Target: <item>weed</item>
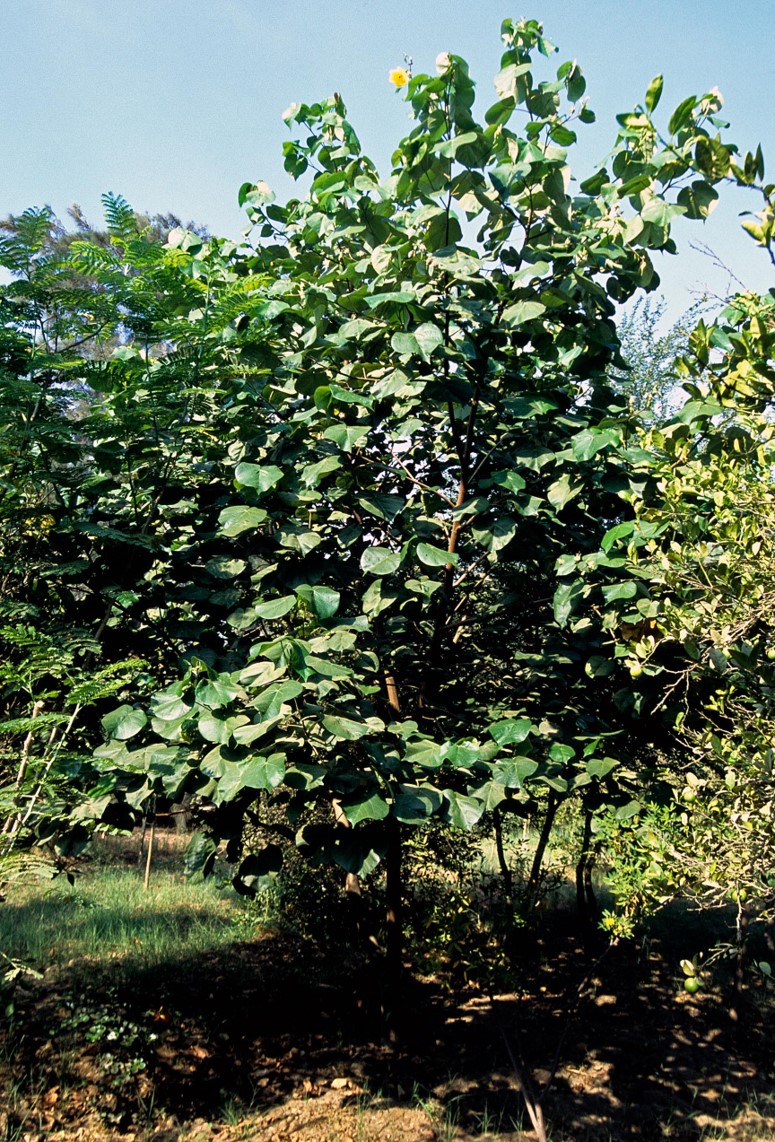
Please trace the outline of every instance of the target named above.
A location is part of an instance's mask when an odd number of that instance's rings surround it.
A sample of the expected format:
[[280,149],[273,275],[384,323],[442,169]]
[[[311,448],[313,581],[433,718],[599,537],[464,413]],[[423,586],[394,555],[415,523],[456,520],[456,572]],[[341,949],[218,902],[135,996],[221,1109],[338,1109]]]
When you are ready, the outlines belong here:
[[219,1118],[222,1123],[226,1125],[235,1126],[239,1124],[245,1116],[245,1108],[240,1100],[230,1096],[225,1099],[220,1109]]
[[470,1111],[469,1116],[474,1124],[477,1133],[481,1135],[492,1134],[498,1135],[505,1131],[516,1132],[521,1132],[523,1128],[521,1116],[516,1119],[512,1115],[507,1116],[506,1111],[502,1108],[498,1111],[492,1111],[486,1100],[481,1111]]
[[428,1096],[424,1094],[418,1084],[414,1084],[411,1099],[412,1105],[427,1115],[433,1125],[437,1142],[453,1142],[458,1128],[460,1116],[460,1095],[450,1096],[443,1101],[433,1096]]

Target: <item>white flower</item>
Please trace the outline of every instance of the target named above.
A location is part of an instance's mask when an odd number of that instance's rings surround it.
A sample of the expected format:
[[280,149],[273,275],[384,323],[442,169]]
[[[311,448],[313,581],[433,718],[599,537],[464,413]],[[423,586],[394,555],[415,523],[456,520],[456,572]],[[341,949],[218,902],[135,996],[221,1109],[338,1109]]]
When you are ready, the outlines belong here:
[[439,74],[443,74],[451,68],[453,63],[452,58],[449,52],[444,51],[437,55],[435,63],[436,69]]

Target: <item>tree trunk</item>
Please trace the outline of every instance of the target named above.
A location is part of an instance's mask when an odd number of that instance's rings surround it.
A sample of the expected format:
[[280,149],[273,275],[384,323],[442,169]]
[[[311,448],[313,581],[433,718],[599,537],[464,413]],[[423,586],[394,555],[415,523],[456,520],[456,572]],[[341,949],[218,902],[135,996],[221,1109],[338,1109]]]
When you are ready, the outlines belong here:
[[497,856],[503,882],[505,899],[511,911],[513,905],[513,875],[506,859],[503,844],[502,815],[497,806],[493,811],[493,821]]
[[554,793],[550,790],[547,807],[526,889],[525,900],[525,910],[528,914],[536,904],[540,874],[544,856],[559,803]]
[[400,998],[403,970],[403,894],[402,841],[400,824],[391,816],[385,821],[387,832],[387,848],[385,861],[386,875],[386,988],[384,1009],[389,1039],[394,1040],[396,1036],[396,1021],[400,1006]]
[[597,916],[597,903],[592,882],[592,872],[595,861],[595,854],[591,848],[592,822],[592,813],[585,809],[584,826],[581,850],[575,873],[578,915],[581,921],[586,924],[592,921]]

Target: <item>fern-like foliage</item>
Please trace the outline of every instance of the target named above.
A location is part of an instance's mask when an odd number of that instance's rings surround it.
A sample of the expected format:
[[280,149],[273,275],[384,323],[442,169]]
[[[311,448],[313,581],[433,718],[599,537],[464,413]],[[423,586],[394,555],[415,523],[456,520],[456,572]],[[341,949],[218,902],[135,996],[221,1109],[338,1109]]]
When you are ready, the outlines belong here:
[[9,218],[6,222],[0,222],[0,231],[5,230],[6,234],[0,237],[0,263],[15,275],[28,274],[32,265],[50,243],[53,231],[59,228],[58,220],[49,206],[38,208],[28,208],[21,215]]
[[141,659],[133,658],[112,663],[74,685],[66,697],[66,706],[86,706],[114,695],[128,685],[148,664]]
[[33,880],[50,880],[58,875],[59,869],[54,861],[39,850],[32,850],[12,851],[5,855],[0,856],[0,890],[5,890],[12,885],[29,882]]
[[101,199],[108,231],[112,238],[117,239],[123,242],[128,242],[137,237],[138,229],[135,213],[127,201],[121,195],[110,192],[102,195]]
[[62,713],[50,712],[52,713],[42,713],[35,717],[27,716],[0,721],[0,738],[6,735],[20,736],[47,730],[54,726],[58,726],[66,723],[68,719],[66,715]]

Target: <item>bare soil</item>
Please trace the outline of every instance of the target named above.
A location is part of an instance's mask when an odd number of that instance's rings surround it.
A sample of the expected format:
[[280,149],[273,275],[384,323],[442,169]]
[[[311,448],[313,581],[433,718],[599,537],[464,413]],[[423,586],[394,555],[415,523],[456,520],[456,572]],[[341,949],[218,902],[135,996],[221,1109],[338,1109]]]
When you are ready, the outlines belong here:
[[387,1032],[380,966],[367,967],[281,931],[148,973],[125,973],[121,964],[76,962],[18,983],[11,1018],[0,1038],[0,1140],[94,1140],[325,1142],[443,1142],[534,1137],[524,1114],[514,1061],[540,1086],[557,1069],[542,1103],[552,1139],[609,1142],[620,1139],[732,1139],[759,1142],[774,1138],[772,1001],[761,982],[736,993],[723,974],[693,997],[682,990],[678,960],[696,951],[697,935],[683,922],[649,940],[606,949],[601,936],[579,934],[570,918],[560,915],[546,921],[540,939],[527,936],[511,950],[520,992],[490,997],[476,987],[438,978],[408,980]]

